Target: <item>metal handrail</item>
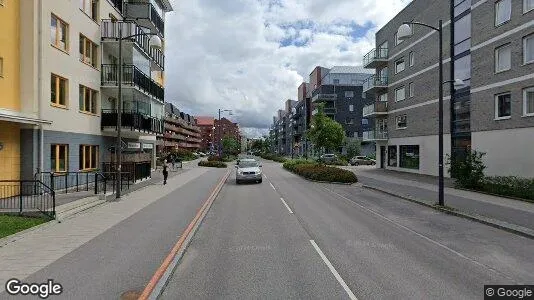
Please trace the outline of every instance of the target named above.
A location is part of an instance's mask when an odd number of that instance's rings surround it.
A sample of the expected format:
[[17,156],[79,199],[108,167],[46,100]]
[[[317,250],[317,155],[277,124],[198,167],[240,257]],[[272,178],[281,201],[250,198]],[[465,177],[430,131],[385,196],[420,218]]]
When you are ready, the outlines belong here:
[[50,187],[41,181],[37,180],[0,180],[0,210],[17,211],[20,215],[25,211],[31,212],[36,210],[53,219],[56,217],[56,210],[55,193],[54,189]]
[[372,61],[379,60],[387,60],[388,58],[388,48],[376,48],[365,54],[363,60],[363,65],[365,66],[372,62]]

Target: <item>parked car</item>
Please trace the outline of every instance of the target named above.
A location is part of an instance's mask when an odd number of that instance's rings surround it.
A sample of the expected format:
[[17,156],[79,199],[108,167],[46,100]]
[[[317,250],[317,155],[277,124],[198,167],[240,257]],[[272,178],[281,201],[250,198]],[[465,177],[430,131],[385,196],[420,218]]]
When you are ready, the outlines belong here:
[[324,154],[319,157],[320,162],[327,163],[334,162],[338,159],[336,155],[334,154]]
[[350,158],[349,164],[353,166],[364,165],[376,165],[376,161],[373,159],[369,158],[365,156],[356,156],[351,159]]
[[236,184],[238,184],[245,181],[262,183],[262,172],[260,163],[254,159],[240,159],[236,165]]

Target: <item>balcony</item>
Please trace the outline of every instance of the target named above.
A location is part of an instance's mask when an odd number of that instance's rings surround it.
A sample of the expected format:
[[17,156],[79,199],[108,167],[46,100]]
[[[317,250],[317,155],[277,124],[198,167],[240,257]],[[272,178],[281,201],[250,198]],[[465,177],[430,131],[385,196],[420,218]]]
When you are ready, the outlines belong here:
[[123,11],[123,0],[110,0],[110,1],[112,4],[117,10],[121,12],[122,15]]
[[363,60],[363,64],[364,68],[376,69],[377,68],[387,65],[388,59],[388,49],[386,48],[377,48],[372,50],[364,56]]
[[[134,21],[120,21],[102,20],[101,27],[101,38],[103,42],[114,42],[112,47],[110,45],[108,49],[114,54],[118,53],[119,28],[122,30],[122,37],[126,37],[131,35],[140,34],[140,35],[123,41],[123,43],[133,43],[139,51],[141,51],[144,55],[150,59],[153,65],[153,69],[157,69],[164,70],[164,61],[165,57],[163,53],[160,49],[152,48],[150,46],[150,40],[151,36],[147,35],[145,30]],[[126,49],[124,54],[128,57],[133,56],[130,49]]]
[[[164,134],[164,120],[140,113],[123,111],[121,118],[122,128],[132,132],[150,134]],[[116,130],[117,126],[117,120],[118,114],[116,109],[109,110],[103,109],[101,116],[101,126],[102,130],[111,129]]]
[[[134,87],[162,102],[164,102],[164,89],[157,83],[136,67],[132,65],[123,65],[122,76],[122,84],[123,88],[126,86]],[[118,86],[118,65],[104,64],[101,67],[101,81],[102,87],[114,87]]]
[[148,28],[150,28],[152,32],[158,32],[163,38],[164,34],[164,22],[162,18],[158,13],[153,5],[147,1],[148,2],[134,1],[130,0],[125,3],[125,16],[128,18],[135,19],[139,24],[141,26]]
[[383,141],[388,140],[388,132],[386,131],[378,131],[374,130],[376,131],[364,131],[363,133],[362,140],[366,142],[373,141]]
[[363,87],[363,92],[366,93],[376,93],[383,90],[387,89],[388,85],[388,77],[386,76],[371,75],[371,76],[367,78],[364,82]]
[[382,102],[377,102],[370,105],[365,106],[363,109],[363,113],[362,115],[363,117],[376,116],[382,115],[387,116],[388,112],[388,103],[384,101]]
[[337,98],[337,94],[316,94],[316,95],[312,97],[312,102],[324,102],[335,101]]

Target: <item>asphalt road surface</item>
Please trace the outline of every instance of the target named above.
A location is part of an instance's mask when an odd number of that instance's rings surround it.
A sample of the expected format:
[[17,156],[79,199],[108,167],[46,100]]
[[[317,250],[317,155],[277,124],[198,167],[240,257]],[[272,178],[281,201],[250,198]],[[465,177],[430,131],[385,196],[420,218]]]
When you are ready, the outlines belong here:
[[262,184],[236,185],[232,175],[211,208],[162,294],[162,299],[407,299],[484,299],[484,284],[526,284],[534,282],[534,241],[474,222],[437,212],[429,208],[354,186],[319,184],[306,181],[281,169],[280,164],[263,161],[265,177]]

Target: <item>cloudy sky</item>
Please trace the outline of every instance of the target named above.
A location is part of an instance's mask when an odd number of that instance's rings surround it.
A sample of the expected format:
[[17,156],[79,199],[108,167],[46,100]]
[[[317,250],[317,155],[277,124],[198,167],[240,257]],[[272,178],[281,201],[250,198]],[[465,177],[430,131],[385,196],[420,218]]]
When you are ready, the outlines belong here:
[[405,6],[411,0],[175,0],[171,1],[175,11],[166,16],[166,101],[172,102],[189,114],[216,116],[219,108],[234,110],[230,118],[239,123],[248,135],[257,136],[266,132],[277,109],[282,108],[285,99],[297,99],[297,88],[301,82],[308,81],[309,74],[317,64],[328,68],[337,65],[361,65],[362,56],[374,47],[374,33]]

